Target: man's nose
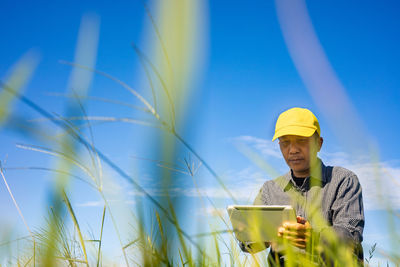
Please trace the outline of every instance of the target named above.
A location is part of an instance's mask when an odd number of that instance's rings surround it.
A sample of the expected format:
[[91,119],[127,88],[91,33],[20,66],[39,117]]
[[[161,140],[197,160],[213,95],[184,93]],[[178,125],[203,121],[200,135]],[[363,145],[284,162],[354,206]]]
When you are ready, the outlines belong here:
[[292,143],[290,143],[289,148],[289,153],[291,154],[298,153],[299,151],[299,149],[296,143],[294,142]]

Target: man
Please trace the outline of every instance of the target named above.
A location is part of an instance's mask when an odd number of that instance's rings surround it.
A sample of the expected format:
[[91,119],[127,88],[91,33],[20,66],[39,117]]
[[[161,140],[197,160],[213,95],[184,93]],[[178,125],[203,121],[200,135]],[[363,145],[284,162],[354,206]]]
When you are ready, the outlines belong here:
[[[318,120],[310,110],[301,108],[292,108],[280,114],[276,123],[275,132],[272,141],[279,139],[279,144],[282,155],[290,169],[288,173],[273,180],[265,182],[254,201],[254,205],[292,205],[296,212],[298,222],[286,222],[278,229],[278,236],[289,243],[300,252],[310,246],[310,236],[316,237],[318,245],[329,245],[329,238],[324,238],[330,232],[340,240],[351,245],[360,261],[364,260],[361,246],[364,224],[364,218],[361,186],[356,175],[347,169],[340,167],[325,166],[317,156],[323,144],[323,139],[320,135],[320,128]],[[285,254],[272,244],[268,260],[271,265],[277,264],[284,265],[285,259]],[[242,244],[241,249],[247,252],[256,253],[271,244]]]

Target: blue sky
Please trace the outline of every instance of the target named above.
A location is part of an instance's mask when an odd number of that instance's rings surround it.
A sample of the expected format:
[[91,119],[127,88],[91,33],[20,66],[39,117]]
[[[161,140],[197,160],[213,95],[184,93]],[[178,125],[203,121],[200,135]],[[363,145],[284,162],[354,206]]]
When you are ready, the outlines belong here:
[[[399,146],[397,140],[400,92],[399,50],[400,22],[397,17],[400,7],[396,1],[337,1],[333,2],[307,1],[307,13],[302,13],[312,21],[312,28],[301,28],[301,24],[291,24],[297,17],[287,21],[283,15],[290,11],[282,0],[278,5],[272,1],[252,1],[250,5],[241,1],[210,1],[198,7],[199,25],[193,36],[196,42],[191,68],[196,72],[191,87],[191,97],[186,100],[185,126],[180,128],[182,134],[211,166],[220,174],[228,188],[244,203],[250,203],[262,182],[271,178],[238,150],[239,143],[258,153],[280,173],[287,171],[276,145],[270,141],[278,114],[291,106],[309,107],[319,118],[325,143],[320,156],[326,164],[339,164],[353,170],[358,174],[363,187],[367,218],[364,245],[367,249],[374,241],[384,248],[388,240],[377,240],[376,236],[387,236],[386,224],[382,227],[376,218],[382,214],[382,206],[378,202],[376,179],[382,182],[384,191],[396,209],[400,209],[400,201],[398,197],[400,170]],[[3,40],[0,44],[0,78],[6,80],[14,64],[29,50],[40,56],[39,63],[31,81],[25,88],[25,95],[51,112],[65,114],[67,99],[50,93],[66,94],[70,81],[71,67],[59,64],[59,60],[74,61],[82,16],[95,16],[99,22],[99,33],[95,67],[117,77],[130,85],[146,97],[151,97],[150,90],[137,56],[131,46],[132,41],[151,57],[157,47],[155,34],[141,1],[122,1],[118,3],[91,1],[48,2],[16,1],[5,0],[0,3],[0,33]],[[139,177],[138,181],[156,196],[154,181],[160,172],[151,162],[133,158],[138,156],[157,160],[161,158],[153,138],[159,136],[156,130],[137,125],[115,123],[94,126],[94,135],[98,148],[120,165],[125,171]],[[31,170],[25,171],[6,170],[7,180],[31,228],[38,228],[43,219],[52,179],[49,173]],[[38,153],[17,148],[16,143],[50,145],[42,140],[33,139],[12,130],[6,124],[0,131],[1,159],[5,167],[54,166],[54,158]],[[99,217],[98,196],[82,183],[72,182],[71,196],[86,225],[98,226],[90,219]],[[94,76],[88,95],[128,102],[134,105],[141,104],[127,91],[101,76]],[[130,117],[138,119],[149,118],[137,110],[95,101],[87,101],[87,112],[93,116],[107,116]],[[3,183],[0,183],[1,224],[17,224],[18,236],[26,233]],[[224,198],[218,185],[202,165],[196,177],[197,184],[223,209],[230,202]],[[199,205],[190,177],[180,175],[175,189],[188,199],[185,209],[193,209]],[[110,186],[114,185],[124,192],[124,200],[128,207],[134,200],[135,191],[104,166]],[[32,119],[37,119],[41,116],[16,101],[12,111]],[[303,58],[296,53],[300,48],[289,40],[314,40],[314,46],[305,47]],[[316,68],[320,54],[310,48],[320,48],[326,60],[323,65],[332,71],[328,79],[324,79],[324,67]],[[337,88],[341,89],[346,101],[342,103],[335,98]],[[156,18],[158,1],[149,1],[149,6]],[[181,159],[190,153],[180,147],[175,159]],[[165,39],[174,32],[173,28],[160,32]],[[316,81],[317,77],[329,82],[325,87]],[[314,67],[308,72],[302,67],[309,63]],[[329,98],[315,97],[317,90]],[[48,125],[56,135],[56,129],[43,122],[36,125]],[[115,191],[109,197],[117,199]],[[333,106],[334,114],[328,109]]]

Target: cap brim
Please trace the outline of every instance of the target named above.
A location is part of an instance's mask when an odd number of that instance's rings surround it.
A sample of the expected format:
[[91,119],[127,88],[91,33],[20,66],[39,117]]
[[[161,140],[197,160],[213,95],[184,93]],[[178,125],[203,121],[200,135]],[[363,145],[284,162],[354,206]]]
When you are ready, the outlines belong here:
[[278,138],[287,135],[294,135],[298,136],[309,137],[313,135],[316,131],[318,129],[314,128],[301,126],[288,126],[283,128],[282,128],[275,132],[274,137],[273,135],[272,141],[276,140]]

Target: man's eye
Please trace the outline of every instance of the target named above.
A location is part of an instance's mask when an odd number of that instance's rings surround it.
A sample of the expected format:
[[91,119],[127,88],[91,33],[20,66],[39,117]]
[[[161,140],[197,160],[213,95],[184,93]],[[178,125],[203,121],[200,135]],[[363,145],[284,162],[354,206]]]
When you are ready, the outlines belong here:
[[280,145],[285,146],[286,146],[290,143],[287,141],[282,141],[281,140]]
[[299,139],[298,142],[302,144],[307,143],[307,139]]

